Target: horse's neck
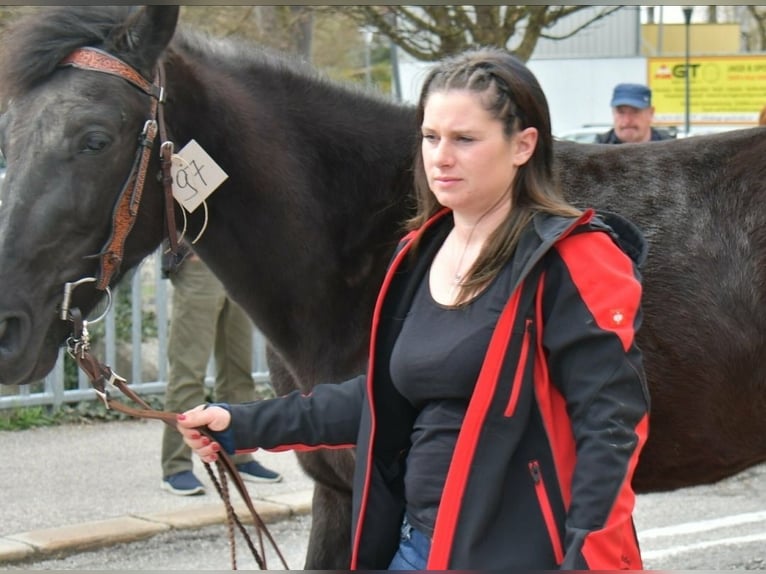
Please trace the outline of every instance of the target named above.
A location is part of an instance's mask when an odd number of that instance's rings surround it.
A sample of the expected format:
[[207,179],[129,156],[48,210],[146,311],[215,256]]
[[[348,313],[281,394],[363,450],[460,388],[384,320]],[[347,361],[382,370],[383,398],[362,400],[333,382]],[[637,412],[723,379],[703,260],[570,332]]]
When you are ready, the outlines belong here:
[[[330,343],[322,333],[328,330],[337,333],[332,344],[340,370],[356,361],[367,334],[350,325],[367,325],[380,275],[396,241],[409,192],[414,113],[368,100],[357,101],[357,117],[340,118],[331,88],[309,106],[300,100],[286,102],[279,98],[280,87],[272,84],[237,82],[228,88],[214,82],[217,73],[191,64],[183,68],[194,73],[184,86],[179,72],[168,70],[170,99],[166,114],[181,147],[188,138],[197,140],[230,177],[208,200],[209,218],[197,250],[274,345],[293,365],[308,357],[317,358]],[[198,212],[189,221],[189,232],[196,234],[203,224]],[[315,122],[311,119],[321,113],[333,114]],[[327,87],[312,84],[318,91]]]

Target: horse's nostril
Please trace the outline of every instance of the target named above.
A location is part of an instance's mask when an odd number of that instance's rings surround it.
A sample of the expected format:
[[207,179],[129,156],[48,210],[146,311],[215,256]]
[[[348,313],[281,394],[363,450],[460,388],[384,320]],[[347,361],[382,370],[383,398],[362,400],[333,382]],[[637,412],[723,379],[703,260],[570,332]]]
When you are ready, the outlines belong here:
[[11,353],[15,350],[13,345],[18,345],[18,336],[20,332],[20,320],[16,317],[8,317],[0,321],[0,357]]

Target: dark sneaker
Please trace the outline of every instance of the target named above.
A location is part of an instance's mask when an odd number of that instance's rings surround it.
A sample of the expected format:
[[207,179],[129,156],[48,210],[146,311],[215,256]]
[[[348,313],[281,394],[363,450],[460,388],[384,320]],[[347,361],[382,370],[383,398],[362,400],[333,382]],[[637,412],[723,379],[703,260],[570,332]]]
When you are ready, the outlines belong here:
[[243,464],[235,465],[241,477],[244,481],[259,483],[274,483],[282,481],[282,475],[272,470],[266,468],[256,461],[254,460]]
[[187,470],[164,477],[161,484],[161,488],[177,495],[185,496],[196,495],[205,493],[205,489],[203,485],[192,472]]

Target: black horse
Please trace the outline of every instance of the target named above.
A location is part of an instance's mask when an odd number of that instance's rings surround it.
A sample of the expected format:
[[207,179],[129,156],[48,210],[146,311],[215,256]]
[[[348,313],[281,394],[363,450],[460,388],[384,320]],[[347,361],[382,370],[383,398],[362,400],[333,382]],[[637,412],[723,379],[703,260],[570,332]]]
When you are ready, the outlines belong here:
[[[268,338],[271,379],[278,393],[344,379],[365,369],[370,317],[379,282],[412,204],[410,166],[417,147],[414,110],[325,80],[304,65],[248,45],[205,39],[189,31],[176,33],[178,7],[156,6],[139,9],[117,7],[57,8],[15,26],[2,39],[0,142],[9,164],[0,199],[0,384],[27,383],[47,374],[73,325],[60,317],[65,283],[91,277],[113,284],[159,245],[167,229],[159,143],[139,135],[152,117],[178,149],[194,138],[230,177],[207,201],[207,222],[200,208],[188,217],[187,235],[194,236],[207,224],[196,249]],[[651,246],[645,270],[645,324],[639,335],[653,399],[650,438],[634,480],[638,491],[662,490],[715,481],[766,459],[766,130],[754,129],[684,140],[627,146],[597,146],[557,142],[556,157],[561,184],[577,203],[626,214],[643,228]],[[306,564],[308,569],[346,569],[349,563],[350,491],[353,452],[341,450],[300,455],[301,464],[316,481],[312,530]],[[152,150],[139,207],[134,194],[127,210],[135,216],[123,250],[109,240],[125,230],[118,199],[142,143]],[[105,57],[100,53],[76,51],[89,45],[118,58],[151,82],[159,71],[164,103],[156,103],[161,90],[113,75],[118,65],[107,57],[109,72],[79,69]],[[70,307],[91,311],[103,293],[88,281],[72,291]],[[183,225],[181,211],[174,207],[175,224]],[[120,263],[114,277],[103,274]]]

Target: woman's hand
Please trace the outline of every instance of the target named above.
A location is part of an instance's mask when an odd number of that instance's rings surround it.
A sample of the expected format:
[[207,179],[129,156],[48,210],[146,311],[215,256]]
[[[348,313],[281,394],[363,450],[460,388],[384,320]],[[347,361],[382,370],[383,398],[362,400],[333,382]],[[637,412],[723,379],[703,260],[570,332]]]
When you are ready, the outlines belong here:
[[221,447],[218,443],[201,434],[197,428],[206,426],[212,431],[223,431],[229,427],[231,420],[231,415],[226,409],[216,406],[209,406],[201,405],[177,416],[177,429],[182,435],[186,443],[204,462],[211,463],[216,461]]

